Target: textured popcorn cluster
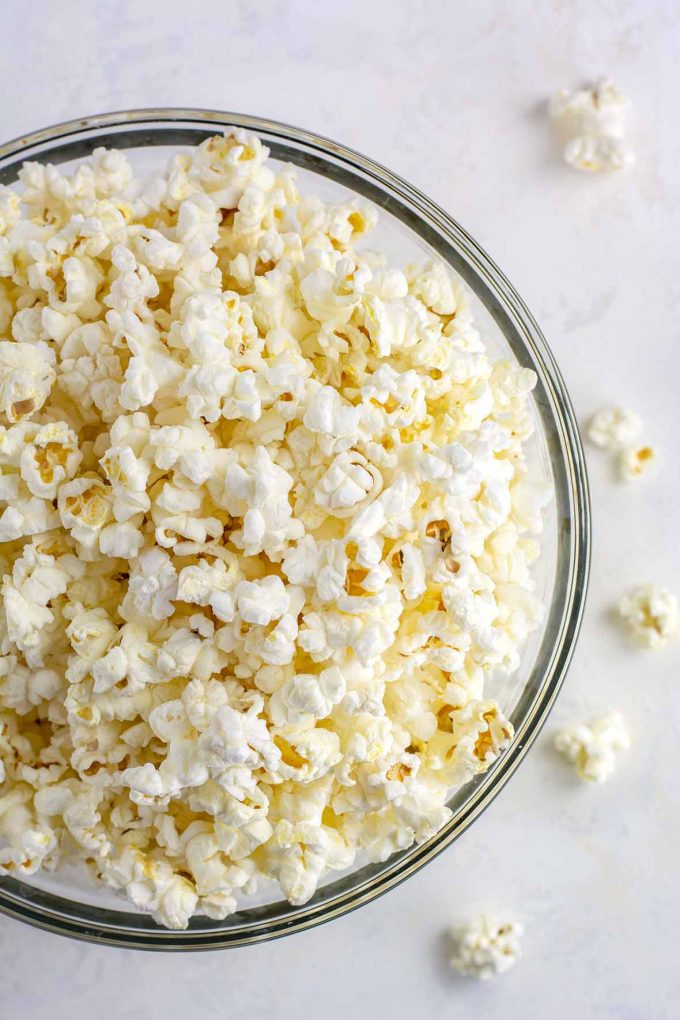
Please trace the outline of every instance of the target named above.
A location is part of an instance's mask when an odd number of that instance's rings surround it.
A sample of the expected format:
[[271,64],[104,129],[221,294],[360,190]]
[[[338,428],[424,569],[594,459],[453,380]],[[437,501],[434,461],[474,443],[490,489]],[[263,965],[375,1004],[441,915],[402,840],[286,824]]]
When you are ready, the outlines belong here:
[[466,292],[440,263],[398,269],[357,245],[376,222],[376,211],[352,200],[335,206],[299,194],[293,169],[273,166],[258,138],[234,130],[173,158],[166,172],[139,181],[119,152],[99,150],[69,177],[53,166],[25,165],[22,194],[0,189],[0,766],[0,871],[22,877],[78,854],[96,877],[168,926],[183,928],[196,911],[224,919],[261,878],[275,879],[292,904],[304,903],[328,870],[348,868],[359,850],[376,862],[434,834],[447,820],[449,791],[490,766],[512,737],[512,726],[483,689],[489,671],[513,671],[526,636],[541,618],[530,575],[545,495],[529,483],[522,448],[533,429],[529,401],[534,375],[511,362],[490,360],[472,322]]

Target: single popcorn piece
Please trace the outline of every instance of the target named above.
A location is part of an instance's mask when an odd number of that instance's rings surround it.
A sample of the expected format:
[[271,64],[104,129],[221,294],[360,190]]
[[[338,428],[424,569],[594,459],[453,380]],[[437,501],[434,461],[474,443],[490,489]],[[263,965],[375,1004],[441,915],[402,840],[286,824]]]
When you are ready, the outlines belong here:
[[637,642],[650,649],[660,649],[670,641],[680,638],[680,609],[677,597],[667,588],[651,584],[639,586],[618,602],[618,612],[628,630]]
[[556,122],[564,143],[563,156],[566,163],[578,170],[589,172],[598,172],[625,169],[633,163],[633,155],[624,140],[625,114],[629,102],[609,80],[603,79],[591,88],[584,88],[571,93],[566,90],[558,91],[549,104],[550,117]]
[[463,926],[453,929],[451,934],[454,945],[454,951],[450,961],[452,968],[462,975],[469,976],[485,981],[512,968],[521,957],[521,947],[520,940],[523,933],[523,926],[515,921],[501,921],[489,915],[483,915]]
[[31,418],[45,403],[55,379],[54,358],[53,351],[40,341],[34,344],[28,343],[17,343],[0,339],[0,413],[11,424]]
[[641,418],[633,412],[619,407],[602,409],[591,418],[587,430],[588,437],[595,445],[616,453],[619,478],[625,481],[638,479],[648,473],[658,461],[657,450],[649,444],[639,445],[635,442],[642,428]]
[[620,475],[624,481],[635,480],[642,477],[655,466],[658,460],[658,455],[656,449],[650,445],[624,447],[620,452],[618,464]]
[[578,775],[585,781],[601,783],[607,780],[616,769],[617,754],[630,748],[630,738],[622,716],[617,712],[612,712],[588,723],[572,724],[562,729],[555,737],[555,747],[568,761],[575,765]]
[[[20,192],[0,187],[0,821],[0,873],[23,878],[74,860],[162,926],[184,930],[196,914],[220,921],[239,909],[264,879],[295,905],[305,904],[330,872],[348,870],[357,859],[378,862],[432,838],[452,816],[447,800],[463,783],[491,768],[513,740],[513,727],[484,684],[511,676],[542,613],[532,574],[548,495],[529,473],[534,373],[486,354],[465,285],[440,261],[398,268],[362,245],[379,218],[375,209],[354,198],[335,205],[299,192],[295,170],[272,162],[258,137],[233,129],[173,157],[167,168],[142,181],[122,153],[98,149],[67,176],[56,166],[24,165]],[[501,968],[513,928],[489,927],[476,969]]]
[[634,442],[641,431],[642,423],[638,415],[631,411],[620,407],[603,408],[591,418],[587,428],[587,434],[590,441],[599,447],[613,451],[618,451]]

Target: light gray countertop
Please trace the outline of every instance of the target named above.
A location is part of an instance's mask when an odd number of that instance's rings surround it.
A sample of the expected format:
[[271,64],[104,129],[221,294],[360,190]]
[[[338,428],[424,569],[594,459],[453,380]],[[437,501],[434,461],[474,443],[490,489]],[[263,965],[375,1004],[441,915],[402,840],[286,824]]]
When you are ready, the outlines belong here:
[[[673,0],[458,2],[286,2],[71,0],[67,3],[5,1],[0,55],[5,85],[1,134],[5,139],[63,119],[106,110],[155,105],[200,106],[268,115],[339,139],[396,170],[448,209],[490,252],[532,308],[558,359],[581,421],[603,404],[616,402],[639,411],[664,459],[652,480],[628,487],[611,481],[608,457],[588,450],[594,509],[594,561],[586,621],[564,692],[542,736],[504,793],[458,842],[418,875],[376,902],[332,924],[279,942],[228,952],[178,956],[144,954],[68,942],[0,917],[0,1018],[66,1020],[95,1015],[103,1020],[319,1017],[339,1018],[469,1016],[563,1020],[671,1020],[680,1014],[677,875],[680,828],[675,763],[680,716],[680,644],[655,654],[632,647],[607,612],[622,593],[640,581],[663,582],[680,593],[678,426],[680,418],[680,279],[678,269],[680,158],[676,100],[680,89],[680,14]],[[631,99],[630,134],[639,159],[632,171],[608,177],[582,176],[561,165],[543,103],[554,88],[609,73]],[[484,908],[505,909],[525,923],[524,958],[512,972],[485,986],[458,978],[447,969],[446,927]],[[579,784],[551,749],[551,734],[560,723],[614,706],[627,716],[635,743],[614,778],[601,789]]]

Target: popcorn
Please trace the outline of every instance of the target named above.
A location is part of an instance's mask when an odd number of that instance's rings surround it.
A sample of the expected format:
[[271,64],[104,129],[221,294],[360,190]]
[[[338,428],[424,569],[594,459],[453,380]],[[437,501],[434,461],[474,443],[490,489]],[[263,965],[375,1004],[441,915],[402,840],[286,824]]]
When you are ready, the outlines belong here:
[[465,925],[452,930],[451,935],[454,942],[454,952],[451,958],[451,966],[462,975],[475,977],[481,980],[487,980],[510,969],[521,957],[520,939],[523,933],[523,925],[513,921],[500,921],[493,917],[484,915],[479,917]]
[[73,478],[82,460],[82,455],[78,447],[78,439],[74,431],[63,422],[57,422],[42,426],[37,430],[31,444],[25,446],[21,453],[20,468],[21,477],[32,494],[37,497],[51,500],[56,498],[58,488],[61,482]]
[[6,490],[1,500],[12,503],[0,513],[0,543],[8,542],[49,531],[59,525],[60,517],[50,501],[23,494],[18,487],[12,491]]
[[[541,619],[531,574],[548,494],[530,479],[523,445],[532,434],[532,373],[509,362],[492,363],[475,328],[468,291],[440,261],[399,269],[356,247],[378,219],[374,209],[352,199],[334,206],[298,193],[293,171],[270,164],[260,140],[236,129],[174,157],[166,171],[141,183],[122,154],[99,149],[71,175],[32,163],[22,170],[24,208],[13,191],[0,188],[0,528],[0,870],[24,876],[78,857],[106,884],[167,927],[184,928],[196,912],[220,920],[236,910],[262,877],[275,880],[292,904],[306,903],[329,871],[349,868],[360,850],[373,862],[430,839],[450,818],[450,791],[491,767],[513,738],[512,724],[484,691],[486,677],[512,674],[525,639]],[[622,450],[636,439],[618,420],[602,424]]]
[[61,348],[59,382],[63,391],[85,411],[95,408],[105,422],[112,422],[123,410],[119,400],[123,375],[121,360],[113,345],[113,336],[105,322],[90,322],[77,327],[64,338]]
[[111,491],[97,474],[93,472],[73,479],[61,485],[58,491],[58,508],[62,526],[86,549],[92,549],[97,543],[100,531],[109,520],[112,513]]
[[619,450],[631,443],[636,439],[642,427],[642,422],[638,415],[631,411],[618,407],[600,409],[590,420],[587,430],[588,437],[596,446],[614,451]]
[[654,447],[649,444],[637,447],[630,446],[621,450],[619,457],[619,470],[621,477],[625,480],[633,480],[639,478],[648,472],[657,463],[658,455]]
[[308,674],[296,674],[273,693],[269,705],[269,712],[272,722],[278,726],[289,725],[296,726],[310,717],[314,720],[323,719],[330,714],[334,706],[341,702],[345,694],[346,684],[344,677],[337,667],[329,667],[317,676]]
[[178,589],[177,574],[168,554],[163,550],[153,547],[141,555],[138,559],[135,572],[129,578],[128,589],[122,604],[121,611],[128,619],[135,619],[138,615],[148,616],[155,620],[162,620],[172,615],[174,611],[172,601],[178,597]]
[[346,404],[336,390],[328,386],[324,386],[318,390],[310,402],[303,418],[303,423],[310,431],[320,433],[335,438],[341,438],[353,434],[359,426],[359,413],[358,409]]
[[615,770],[618,753],[630,747],[630,739],[623,720],[619,713],[612,712],[587,724],[577,724],[566,727],[555,736],[555,748],[575,766],[582,780],[600,783],[606,781]]
[[56,376],[53,352],[44,344],[17,343],[0,339],[0,412],[10,424],[30,418],[43,407],[49,395]]
[[236,601],[238,612],[244,622],[265,626],[278,619],[287,611],[290,597],[279,577],[273,575],[258,581],[251,582],[245,581],[239,582],[236,591]]
[[651,649],[658,649],[680,636],[680,610],[676,596],[666,588],[653,585],[642,585],[633,590],[629,595],[623,597],[618,604],[618,612],[632,636],[642,645]]
[[337,455],[325,473],[318,481],[314,494],[315,503],[337,517],[345,517],[355,513],[358,507],[378,495],[382,487],[382,478],[380,473],[367,459],[357,452],[347,451]]
[[565,90],[558,91],[550,102],[549,111],[552,118],[557,124],[565,140],[563,155],[565,162],[578,170],[596,172],[624,169],[633,163],[633,154],[623,140],[625,112],[628,104],[625,98],[610,81],[603,79],[591,88],[586,88],[570,93]]
[[632,412],[617,407],[603,409],[592,418],[588,427],[588,437],[596,445],[608,449],[617,454],[618,473],[621,479],[626,481],[640,478],[654,466],[658,459],[657,449],[650,445],[634,445],[642,426],[640,418]]

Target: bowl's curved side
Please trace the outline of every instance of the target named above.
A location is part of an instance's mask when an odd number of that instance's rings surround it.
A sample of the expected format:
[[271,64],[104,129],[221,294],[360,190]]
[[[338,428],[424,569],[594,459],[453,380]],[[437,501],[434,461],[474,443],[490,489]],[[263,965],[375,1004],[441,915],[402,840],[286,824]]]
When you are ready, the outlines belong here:
[[535,320],[509,281],[469,234],[436,204],[388,169],[362,155],[320,136],[266,119],[218,111],[151,109],[111,113],[65,123],[18,138],[0,147],[0,183],[12,183],[22,162],[32,158],[60,162],[89,155],[95,147],[104,145],[122,148],[193,144],[228,126],[244,127],[261,135],[276,158],[291,161],[350,187],[383,208],[416,233],[463,277],[489,309],[521,365],[535,369],[539,380],[535,395],[553,470],[558,525],[556,579],[542,644],[531,676],[512,715],[516,735],[509,749],[489,772],[468,784],[449,802],[455,811],[449,823],[428,842],[324,886],[305,907],[295,908],[284,902],[243,910],[220,924],[196,917],[185,932],[167,931],[143,915],[99,908],[63,898],[9,878],[0,879],[0,911],[47,930],[89,941],[149,949],[207,949],[257,942],[309,928],[358,907],[403,881],[444,849],[478,817],[514,773],[543,724],[561,686],[572,655],[583,612],[590,559],[590,511],[586,467],[576,421],[561,374]]

